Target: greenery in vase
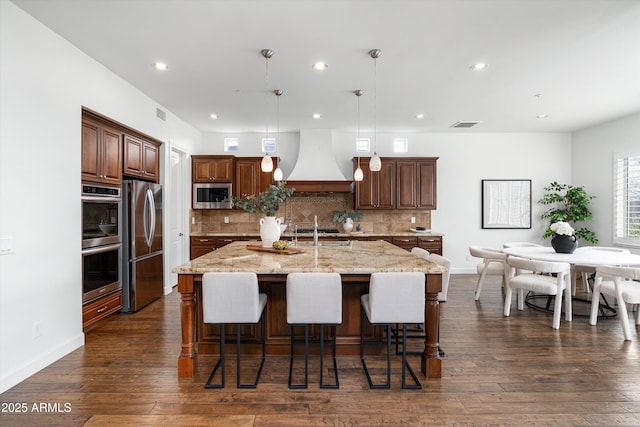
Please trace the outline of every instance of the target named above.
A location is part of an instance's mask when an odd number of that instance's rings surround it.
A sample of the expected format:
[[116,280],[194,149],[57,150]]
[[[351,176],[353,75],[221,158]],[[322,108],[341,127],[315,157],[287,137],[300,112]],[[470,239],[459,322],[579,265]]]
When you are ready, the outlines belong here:
[[260,212],[267,216],[275,216],[275,213],[283,202],[289,197],[293,195],[295,188],[286,188],[286,181],[282,181],[275,185],[271,185],[263,192],[256,195],[244,195],[241,197],[231,197],[232,205],[237,208],[240,208],[250,213]]
[[[543,188],[547,193],[537,202],[543,205],[554,205],[540,216],[542,219],[549,218],[549,226],[543,235],[543,238],[549,238],[555,233],[550,227],[553,223],[562,222],[573,223],[592,220],[593,216],[588,207],[589,203],[596,196],[589,196],[583,187],[576,187],[569,185],[559,183],[554,181],[548,186]],[[573,233],[577,238],[580,238],[592,244],[598,244],[598,238],[594,232],[584,227],[575,229]]]
[[340,211],[334,211],[333,222],[341,223],[343,222],[348,218],[353,219],[351,220],[356,221],[359,219],[363,216],[363,213],[359,211],[351,211],[344,210]]

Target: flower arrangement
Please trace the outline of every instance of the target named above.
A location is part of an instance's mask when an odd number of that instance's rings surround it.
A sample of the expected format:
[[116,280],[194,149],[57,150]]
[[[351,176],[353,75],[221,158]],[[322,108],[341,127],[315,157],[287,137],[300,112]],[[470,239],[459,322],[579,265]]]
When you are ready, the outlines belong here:
[[333,214],[333,222],[341,223],[345,221],[349,218],[353,220],[353,221],[357,221],[359,219],[363,216],[363,213],[359,211],[351,211],[343,210],[341,211],[334,211]]
[[551,223],[550,230],[554,233],[560,235],[566,235],[571,236],[573,235],[575,230],[566,222],[562,221],[559,221],[552,224]]
[[250,213],[261,212],[268,217],[273,217],[280,206],[287,198],[292,196],[294,192],[295,188],[287,188],[284,180],[275,185],[271,185],[263,192],[256,195],[244,195],[241,197],[231,197],[231,201],[233,206],[244,210]]

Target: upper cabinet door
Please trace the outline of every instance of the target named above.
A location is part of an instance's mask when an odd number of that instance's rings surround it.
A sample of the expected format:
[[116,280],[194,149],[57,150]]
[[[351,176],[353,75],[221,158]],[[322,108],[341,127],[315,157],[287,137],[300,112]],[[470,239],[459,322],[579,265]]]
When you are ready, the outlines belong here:
[[397,185],[398,189],[397,209],[416,209],[418,205],[417,196],[418,198],[418,188],[419,184],[418,179],[418,169],[415,161],[397,161],[397,175],[398,181]]
[[120,185],[122,176],[122,134],[118,131],[89,120],[82,119],[82,163],[81,168],[82,180],[106,184]]
[[418,184],[418,202],[417,207],[421,209],[437,209],[437,176],[436,159],[430,159],[428,160],[422,160],[417,162],[418,175],[419,177]]
[[192,182],[232,182],[234,177],[234,156],[192,156]]
[[130,135],[124,135],[124,174],[128,176],[139,178],[155,182],[159,182],[159,147],[155,144]]
[[[363,172],[363,180],[355,184],[355,209],[396,209],[396,160],[382,159],[382,167],[380,172],[371,172],[368,166],[370,158],[360,158],[360,165]],[[354,159],[354,169],[357,168],[357,159]]]
[[383,159],[381,170],[378,172],[370,172],[374,177],[377,176],[378,182],[378,198],[377,207],[383,209],[396,209],[396,160],[391,160]]

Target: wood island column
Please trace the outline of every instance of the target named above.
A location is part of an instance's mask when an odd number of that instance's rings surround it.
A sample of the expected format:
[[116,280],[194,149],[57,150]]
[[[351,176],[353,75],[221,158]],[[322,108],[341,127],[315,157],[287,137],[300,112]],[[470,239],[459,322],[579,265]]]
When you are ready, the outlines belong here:
[[425,347],[422,355],[421,372],[428,378],[441,378],[442,361],[439,355],[438,348],[439,312],[438,292],[442,291],[442,275],[426,274],[425,313]]
[[178,360],[178,378],[193,378],[197,364],[197,354],[195,350],[195,322],[196,302],[195,293],[194,276],[190,274],[178,274],[178,290],[181,295],[181,324],[182,338],[181,353]]

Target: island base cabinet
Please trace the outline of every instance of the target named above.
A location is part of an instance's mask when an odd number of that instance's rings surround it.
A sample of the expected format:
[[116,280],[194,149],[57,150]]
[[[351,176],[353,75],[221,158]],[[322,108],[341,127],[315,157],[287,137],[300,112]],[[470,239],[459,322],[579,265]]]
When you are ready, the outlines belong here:
[[[291,331],[287,321],[286,296],[286,276],[277,281],[260,281],[260,292],[267,293],[267,303],[265,316],[266,324],[266,353],[274,355],[289,355]],[[336,328],[337,353],[344,355],[358,355],[360,351],[360,299],[361,295],[368,292],[368,282],[346,281],[343,284],[343,323]],[[218,354],[220,350],[220,329],[218,325],[203,324],[202,313],[198,313],[197,340],[199,354]],[[241,325],[242,354],[260,354],[261,348],[259,343],[261,328],[257,325]],[[365,329],[366,350],[368,354],[383,354],[386,350],[383,339],[383,328],[371,325],[367,325]],[[236,354],[236,325],[225,325],[226,354]],[[310,325],[311,354],[317,354],[319,350],[318,342],[320,335],[319,325]],[[296,339],[302,339],[304,335],[304,326],[295,326],[294,331]],[[328,327],[325,331],[325,341],[333,338]],[[328,355],[333,350],[327,341],[325,345],[325,351]],[[201,288],[197,287],[197,298],[201,298]],[[380,346],[373,345],[370,341],[378,341]]]

